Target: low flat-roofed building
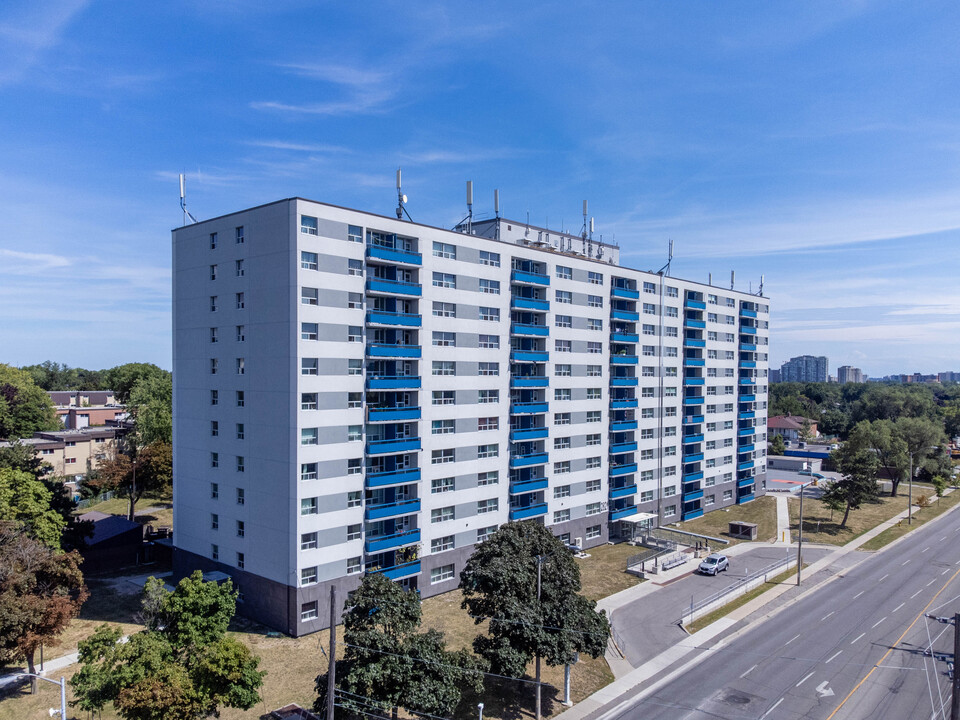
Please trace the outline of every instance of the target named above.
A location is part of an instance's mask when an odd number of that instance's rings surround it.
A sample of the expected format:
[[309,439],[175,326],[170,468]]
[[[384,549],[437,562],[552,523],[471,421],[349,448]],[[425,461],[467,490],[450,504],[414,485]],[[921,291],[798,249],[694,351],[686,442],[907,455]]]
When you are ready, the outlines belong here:
[[63,476],[84,475],[95,469],[115,452],[117,439],[125,433],[125,429],[114,427],[100,427],[75,430],[65,430],[34,433],[33,437],[16,440],[0,440],[0,447],[8,447],[17,443],[32,447],[40,458],[52,466],[52,475]]

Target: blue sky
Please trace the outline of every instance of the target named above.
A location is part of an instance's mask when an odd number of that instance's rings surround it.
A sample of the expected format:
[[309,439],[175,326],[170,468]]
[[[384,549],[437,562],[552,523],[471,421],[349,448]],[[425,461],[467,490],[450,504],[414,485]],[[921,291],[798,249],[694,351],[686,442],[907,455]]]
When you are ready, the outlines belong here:
[[582,199],[588,198],[598,234],[620,243],[624,264],[654,270],[664,262],[668,239],[676,241],[674,275],[726,285],[734,269],[738,289],[757,289],[761,274],[772,304],[771,366],[799,354],[822,354],[876,376],[897,372],[960,370],[960,42],[960,5],[955,2],[791,2],[419,3],[257,2],[251,0],[150,3],[6,1],[0,10],[0,362],[27,364],[49,359],[94,368],[135,360],[170,366],[170,234],[179,221],[177,173],[187,173],[189,208],[199,219],[294,195],[390,215],[395,204],[394,171],[402,165],[411,215],[419,222],[450,227],[464,215],[464,181],[474,180],[477,212],[491,212],[493,188],[500,188],[504,215],[579,231]]

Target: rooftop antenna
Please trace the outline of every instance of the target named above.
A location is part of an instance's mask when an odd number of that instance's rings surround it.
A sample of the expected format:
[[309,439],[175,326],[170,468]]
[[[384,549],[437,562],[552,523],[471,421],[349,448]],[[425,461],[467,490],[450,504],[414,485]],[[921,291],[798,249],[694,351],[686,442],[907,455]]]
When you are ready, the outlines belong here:
[[731,276],[730,289],[733,290],[735,285],[735,271],[731,269]]
[[668,258],[667,262],[661,269],[657,271],[657,274],[664,275],[668,277],[670,276],[670,269],[674,252],[674,242],[670,238],[668,246]]
[[530,214],[528,209],[527,213],[525,233],[524,234],[525,238],[529,237],[530,229]]
[[583,223],[581,231],[581,236],[585,244],[587,257],[593,257],[592,236],[588,239],[588,201],[583,199]]
[[398,196],[398,205],[396,211],[397,219],[402,219],[404,214],[406,214],[408,220],[412,222],[412,220],[405,206],[408,200],[408,197],[402,193],[401,172],[401,168],[398,167],[396,175],[396,185]]
[[[601,239],[598,244],[597,253],[597,258],[599,259],[603,257],[603,249],[602,234]],[[592,240],[594,231],[594,218],[590,217],[589,231],[591,240]]]
[[495,239],[499,241],[500,231],[500,225],[499,221],[500,217],[500,204],[499,189],[494,189],[494,204],[495,214],[497,221],[495,224]]
[[762,297],[763,293],[764,279],[764,275],[761,275],[758,293],[757,294]]
[[708,273],[708,285],[711,285],[712,287],[712,272],[710,273]]
[[473,196],[473,184],[472,180],[468,180],[466,184],[466,198],[468,211],[467,226],[467,234],[472,235],[472,218]]
[[194,223],[198,222],[196,218],[186,209],[185,192],[185,177],[183,173],[179,173],[180,199],[180,206],[183,212],[183,226],[187,225],[187,216]]

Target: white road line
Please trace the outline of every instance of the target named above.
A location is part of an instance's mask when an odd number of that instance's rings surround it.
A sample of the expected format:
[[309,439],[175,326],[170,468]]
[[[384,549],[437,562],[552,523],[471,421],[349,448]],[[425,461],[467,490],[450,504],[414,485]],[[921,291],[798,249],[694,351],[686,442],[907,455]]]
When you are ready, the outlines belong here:
[[856,599],[862,595],[863,595],[865,591],[862,591],[860,592],[851,599]]
[[755,664],[739,676],[742,679],[758,666]]
[[940,541],[943,541],[947,539],[947,536],[945,536],[941,538]]
[[893,612],[895,612],[902,608],[903,607],[905,603],[902,603],[895,608],[894,608]]
[[881,582],[889,576],[889,574],[885,574],[885,575],[881,577],[878,581],[879,582]]
[[936,580],[934,579],[927,583],[927,587],[928,587],[933,584]]
[[921,554],[924,553],[930,549],[929,545],[928,547],[924,548],[921,552]]
[[827,618],[834,614],[835,611],[831,611],[826,615],[821,618],[821,622]]
[[871,629],[875,628],[888,618],[885,617],[883,618],[873,625]]
[[825,665],[829,663],[834,659],[841,654],[842,654],[842,650],[837,652],[828,659],[825,661]]
[[856,643],[858,640],[864,637],[865,633],[861,633],[858,637],[853,640],[852,640],[850,644]]
[[814,672],[810,672],[810,673],[798,682],[794,687],[798,687],[811,677],[813,676]]
[[949,572],[949,569],[946,569],[941,572],[941,576]]
[[911,596],[910,599],[912,599],[914,598],[922,592],[922,590],[918,591]]
[[788,645],[801,636],[802,635],[798,634],[785,643],[785,646]]
[[763,720],[777,707],[782,703],[784,698],[780,698],[772,707],[759,718],[759,720]]
[[902,563],[902,566],[904,566],[910,562],[910,560],[907,560]]

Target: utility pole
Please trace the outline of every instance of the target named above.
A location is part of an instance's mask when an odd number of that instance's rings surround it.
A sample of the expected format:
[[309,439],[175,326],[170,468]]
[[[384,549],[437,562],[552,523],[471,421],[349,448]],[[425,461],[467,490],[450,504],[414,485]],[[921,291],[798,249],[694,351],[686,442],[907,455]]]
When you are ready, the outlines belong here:
[[802,553],[803,531],[803,501],[805,485],[801,485],[799,494],[800,498],[798,533],[797,566],[797,586],[800,586],[801,582]]
[[958,667],[958,659],[960,659],[960,613],[955,613],[953,621],[954,627],[954,653],[952,681],[951,720],[960,720],[960,667]]
[[913,469],[913,456],[911,452],[910,457],[910,473],[908,479],[908,510],[907,508],[908,516],[908,526],[912,524],[912,491]]
[[330,647],[327,692],[327,720],[334,720],[335,704],[335,695],[336,681],[335,677],[336,669],[336,585],[330,587],[330,608],[329,645]]

